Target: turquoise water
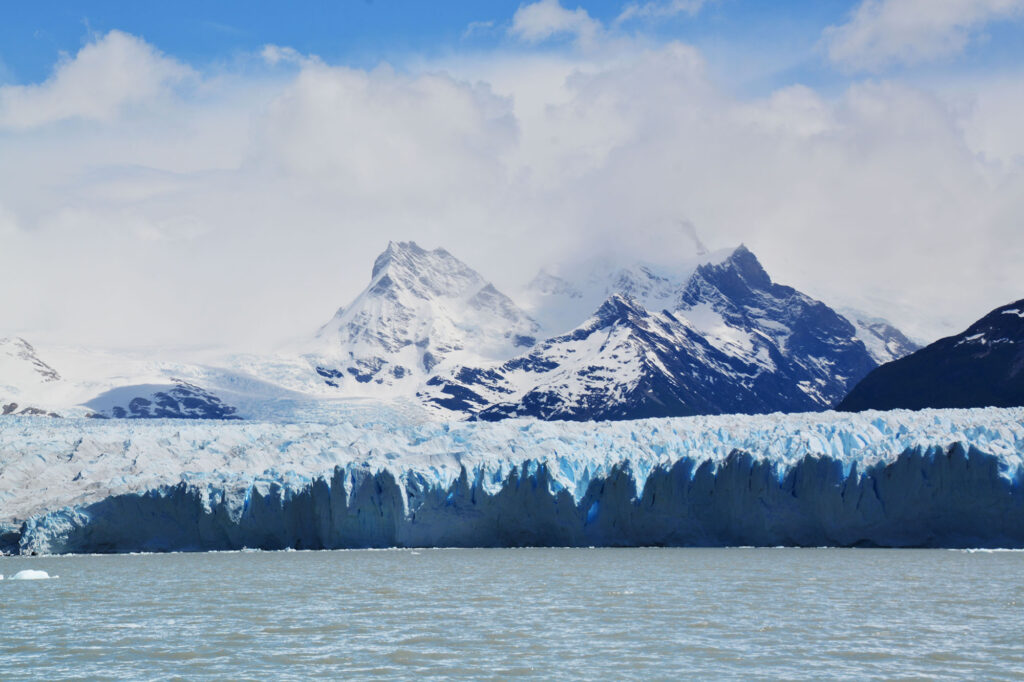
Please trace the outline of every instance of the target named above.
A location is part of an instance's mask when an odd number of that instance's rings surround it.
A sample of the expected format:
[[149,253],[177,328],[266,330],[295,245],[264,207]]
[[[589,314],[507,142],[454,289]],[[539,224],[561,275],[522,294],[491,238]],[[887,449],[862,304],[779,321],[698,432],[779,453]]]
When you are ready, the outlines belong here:
[[60,576],[47,581],[0,581],[0,659],[3,679],[209,677],[283,679],[311,677],[622,678],[1018,678],[1024,675],[1024,553],[925,550],[797,549],[493,549],[184,554],[0,558],[0,573],[9,576],[25,568]]

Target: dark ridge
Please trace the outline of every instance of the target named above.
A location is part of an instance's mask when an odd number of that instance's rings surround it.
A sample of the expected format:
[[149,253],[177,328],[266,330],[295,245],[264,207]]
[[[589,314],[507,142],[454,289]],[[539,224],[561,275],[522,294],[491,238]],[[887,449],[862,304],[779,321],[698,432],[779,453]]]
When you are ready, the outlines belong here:
[[905,357],[878,367],[857,384],[836,408],[843,411],[940,408],[1009,407],[1024,405],[1024,299],[995,309],[960,334],[942,339]]

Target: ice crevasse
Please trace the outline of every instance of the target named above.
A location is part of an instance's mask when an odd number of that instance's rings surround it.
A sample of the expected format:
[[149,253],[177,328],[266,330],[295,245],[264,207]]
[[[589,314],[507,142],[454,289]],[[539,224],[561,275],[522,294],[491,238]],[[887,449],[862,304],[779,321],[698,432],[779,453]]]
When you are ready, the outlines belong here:
[[698,417],[591,423],[514,420],[492,423],[315,423],[51,420],[16,416],[0,423],[0,521],[7,552],[34,553],[421,546],[713,546],[728,545],[1024,547],[1024,408]]

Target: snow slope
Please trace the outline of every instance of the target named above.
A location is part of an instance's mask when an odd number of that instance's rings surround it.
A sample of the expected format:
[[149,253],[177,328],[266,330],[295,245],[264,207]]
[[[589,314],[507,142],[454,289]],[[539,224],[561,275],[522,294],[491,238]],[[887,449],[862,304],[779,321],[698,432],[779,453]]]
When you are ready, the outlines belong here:
[[61,376],[55,369],[41,359],[32,345],[20,338],[0,338],[0,414],[48,414],[49,410],[43,406],[50,401],[46,399],[60,390]]
[[918,350],[921,346],[909,338],[885,319],[869,315],[861,311],[848,308],[843,308],[838,311],[854,325],[857,331],[857,338],[863,342],[873,359],[880,365],[902,358]]
[[750,544],[948,546],[1024,546],[1024,409],[699,417],[581,424],[516,420],[493,423],[309,423],[58,420],[16,416],[0,422],[0,501],[9,540],[15,537],[22,552],[56,552],[307,547],[522,545]]

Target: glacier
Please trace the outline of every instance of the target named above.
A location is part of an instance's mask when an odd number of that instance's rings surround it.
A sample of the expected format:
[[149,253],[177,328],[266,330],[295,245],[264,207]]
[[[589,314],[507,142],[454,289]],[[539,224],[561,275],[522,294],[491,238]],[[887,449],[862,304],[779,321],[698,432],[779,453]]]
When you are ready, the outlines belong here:
[[414,422],[396,414],[343,422],[305,422],[53,419],[12,415],[0,422],[0,540],[6,551],[27,554],[196,550],[461,546],[720,546],[724,545],[1024,547],[1024,408],[711,416],[586,423],[513,419],[500,422]]

